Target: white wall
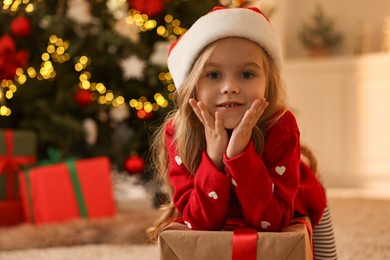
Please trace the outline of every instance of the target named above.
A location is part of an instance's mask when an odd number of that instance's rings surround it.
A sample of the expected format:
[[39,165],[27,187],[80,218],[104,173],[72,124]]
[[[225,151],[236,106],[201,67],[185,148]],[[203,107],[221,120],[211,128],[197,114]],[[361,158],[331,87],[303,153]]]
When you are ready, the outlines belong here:
[[366,24],[370,29],[371,33],[372,51],[380,51],[382,47],[383,32],[382,30],[385,17],[390,15],[390,0],[373,0],[369,1],[365,0],[261,0],[259,2],[267,6],[275,6],[276,10],[271,19],[282,36],[285,52],[285,56],[287,59],[307,56],[307,52],[299,41],[297,35],[304,22],[310,19],[313,14],[317,4],[321,4],[324,10],[326,16],[332,18],[335,23],[335,29],[343,34],[344,39],[338,48],[334,50],[334,54],[339,54],[348,55],[353,54],[354,47],[357,37],[362,31],[363,24]]
[[[284,75],[287,85],[287,92],[290,106],[295,110],[301,128],[303,140],[313,147],[319,157],[322,170],[329,185],[335,187],[367,187],[372,190],[380,190],[390,192],[390,116],[390,54],[380,54],[383,38],[383,26],[386,16],[390,16],[390,0],[314,0],[263,0],[268,3],[276,6],[276,13],[270,18],[281,35],[285,59]],[[335,28],[343,34],[344,39],[341,45],[336,49],[331,57],[316,60],[309,58],[306,51],[297,38],[297,34],[302,25],[313,13],[318,2],[322,4],[326,15],[332,18],[335,22]],[[361,31],[364,22],[370,27],[371,33],[372,53],[367,55],[359,55],[353,54],[357,36]]]
[[[313,149],[319,160],[320,171],[328,188],[328,195],[339,196],[390,198],[390,56],[390,52],[386,53],[382,52],[384,24],[386,17],[390,17],[390,0],[256,0],[249,3],[266,11],[271,7],[276,8],[270,19],[279,34],[282,42],[284,57],[283,77],[287,85],[288,104],[296,116],[300,127],[302,140]],[[343,35],[343,41],[331,54],[331,56],[318,59],[311,58],[298,39],[298,33],[304,22],[309,20],[313,14],[318,3],[322,5],[325,15],[333,20],[335,29]],[[371,45],[371,51],[364,55],[355,53],[355,48],[365,26],[369,29]]]
[[312,60],[292,60],[285,62],[284,71],[284,78],[287,84],[288,104],[296,116],[301,130],[302,141],[310,146],[318,156],[321,171],[327,184],[333,187],[354,187],[376,189],[390,189],[390,117],[387,113],[390,113],[390,54],[373,54],[359,57],[342,57]]

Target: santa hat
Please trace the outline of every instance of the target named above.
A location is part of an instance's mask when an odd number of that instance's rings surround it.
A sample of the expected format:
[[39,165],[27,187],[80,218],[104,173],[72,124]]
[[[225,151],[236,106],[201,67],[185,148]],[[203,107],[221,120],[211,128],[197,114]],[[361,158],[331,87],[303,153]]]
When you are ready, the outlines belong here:
[[279,38],[275,30],[265,15],[257,8],[231,8],[215,7],[212,11],[198,19],[190,28],[187,32],[171,45],[168,56],[168,67],[171,73],[176,88],[180,88],[183,82],[195,60],[204,47],[217,40],[228,37],[240,37],[248,39],[258,44],[263,47],[265,51],[269,54],[279,72],[281,72],[282,60],[282,53]]

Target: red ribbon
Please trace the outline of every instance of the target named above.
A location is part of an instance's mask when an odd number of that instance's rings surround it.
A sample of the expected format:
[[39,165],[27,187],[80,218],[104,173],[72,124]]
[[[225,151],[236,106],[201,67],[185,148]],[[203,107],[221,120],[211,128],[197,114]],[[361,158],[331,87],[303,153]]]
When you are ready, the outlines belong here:
[[232,247],[232,260],[256,260],[257,252],[257,242],[258,234],[256,230],[251,228],[243,227],[242,228],[238,228],[234,230],[233,236]]
[[15,182],[15,177],[12,175],[16,174],[22,164],[23,165],[33,163],[37,160],[35,156],[22,156],[16,157],[13,155],[14,151],[13,140],[13,131],[10,129],[5,129],[6,155],[0,155],[0,174],[3,173],[7,174],[6,197],[9,198],[14,198],[15,194],[14,188]]
[[[256,260],[257,254],[257,244],[258,234],[256,230],[252,228],[244,227],[240,227],[235,229],[233,234],[232,249],[232,260],[243,260],[241,259],[250,260]],[[313,233],[311,224],[304,219],[296,218],[291,221],[290,225],[301,223],[305,225],[308,231],[311,242],[312,251],[314,260],[314,251],[312,237]]]

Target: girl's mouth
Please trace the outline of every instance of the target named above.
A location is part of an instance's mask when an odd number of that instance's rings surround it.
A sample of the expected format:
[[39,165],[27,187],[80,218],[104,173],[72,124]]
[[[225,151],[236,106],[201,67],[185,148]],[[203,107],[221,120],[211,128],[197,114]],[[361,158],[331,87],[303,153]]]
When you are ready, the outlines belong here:
[[218,107],[228,108],[232,108],[242,106],[241,104],[220,104],[222,105],[218,105]]

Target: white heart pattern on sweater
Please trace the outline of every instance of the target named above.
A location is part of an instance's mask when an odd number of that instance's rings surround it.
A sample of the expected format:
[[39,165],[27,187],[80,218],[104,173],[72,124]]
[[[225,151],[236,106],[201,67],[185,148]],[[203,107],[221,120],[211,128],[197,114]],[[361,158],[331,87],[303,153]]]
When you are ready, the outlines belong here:
[[269,222],[265,221],[261,221],[261,226],[263,229],[267,229],[271,224]]
[[286,169],[286,167],[284,166],[276,166],[275,169],[276,173],[280,175],[281,176],[285,173]]
[[192,229],[192,227],[191,223],[187,222],[189,221],[184,221],[185,225],[190,229]]
[[218,196],[216,192],[214,191],[210,192],[208,195],[209,197],[214,199],[218,199]]
[[175,160],[178,165],[180,166],[182,164],[182,160],[179,156],[175,156]]

